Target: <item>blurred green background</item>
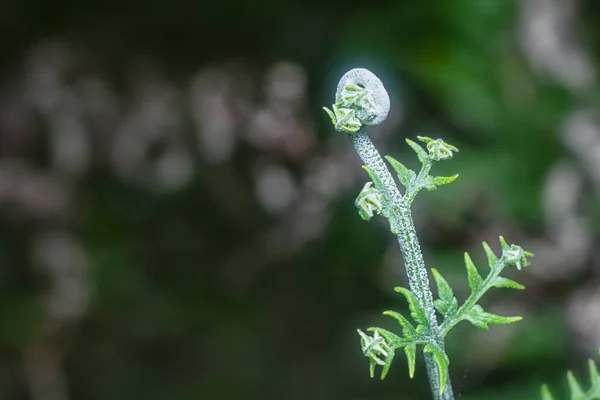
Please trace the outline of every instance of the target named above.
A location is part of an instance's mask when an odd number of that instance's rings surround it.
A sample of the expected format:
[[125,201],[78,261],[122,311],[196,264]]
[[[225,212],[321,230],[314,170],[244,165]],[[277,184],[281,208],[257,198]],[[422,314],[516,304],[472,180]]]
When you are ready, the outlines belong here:
[[600,339],[600,272],[599,251],[600,129],[597,76],[600,52],[600,3],[590,0],[488,0],[288,1],[87,0],[79,1],[6,0],[0,4],[0,388],[0,399],[62,400],[257,399],[429,399],[423,360],[419,357],[415,380],[409,380],[404,356],[399,354],[386,381],[370,378],[355,329],[378,325],[392,330],[395,321],[380,315],[385,309],[405,310],[405,302],[391,287],[407,284],[397,243],[382,220],[361,221],[353,201],[367,178],[346,137],[334,131],[321,107],[332,103],[338,78],[351,67],[367,67],[381,77],[392,97],[392,110],[386,123],[369,131],[379,150],[415,167],[416,159],[403,140],[418,135],[441,137],[461,149],[454,159],[436,166],[437,175],[461,174],[458,182],[431,193],[420,193],[413,210],[426,262],[447,276],[461,302],[469,294],[461,254],[468,250],[484,272],[486,267],[480,242],[485,239],[499,252],[498,235],[537,254],[532,267],[508,275],[528,286],[526,292],[495,291],[482,302],[493,313],[525,316],[519,324],[492,327],[487,333],[462,324],[447,337],[454,390],[460,399],[536,399],[543,381],[565,398],[567,368],[586,381],[586,357],[596,357]]

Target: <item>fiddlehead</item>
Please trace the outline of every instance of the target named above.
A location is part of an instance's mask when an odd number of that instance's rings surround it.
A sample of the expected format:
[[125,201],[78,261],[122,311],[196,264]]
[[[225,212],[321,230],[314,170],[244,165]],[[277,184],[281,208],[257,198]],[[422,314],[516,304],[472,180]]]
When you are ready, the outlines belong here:
[[377,125],[384,121],[387,117],[390,107],[390,99],[388,94],[380,79],[367,69],[361,68],[357,68],[349,71],[343,75],[338,84],[336,92],[336,102],[332,107],[333,111],[323,107],[330,117],[334,126],[337,130],[352,133],[356,132],[364,125]]

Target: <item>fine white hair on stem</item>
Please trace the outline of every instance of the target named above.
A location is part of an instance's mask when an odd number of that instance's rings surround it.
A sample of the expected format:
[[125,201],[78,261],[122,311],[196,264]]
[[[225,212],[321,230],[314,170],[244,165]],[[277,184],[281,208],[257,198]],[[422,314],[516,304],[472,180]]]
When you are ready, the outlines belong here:
[[342,95],[348,85],[358,86],[366,90],[370,106],[367,108],[362,108],[356,112],[356,116],[362,124],[369,125],[378,125],[386,119],[390,108],[390,98],[383,84],[379,78],[369,70],[362,68],[355,68],[345,73],[340,80],[337,87],[337,94]]

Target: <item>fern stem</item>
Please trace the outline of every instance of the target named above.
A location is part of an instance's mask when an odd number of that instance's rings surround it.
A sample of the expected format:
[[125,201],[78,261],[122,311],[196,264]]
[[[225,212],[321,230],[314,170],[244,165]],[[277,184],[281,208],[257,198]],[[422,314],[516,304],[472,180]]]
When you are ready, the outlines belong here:
[[[421,306],[428,314],[431,338],[440,348],[444,349],[444,341],[438,325],[426,268],[410,210],[410,199],[402,197],[392,176],[379,153],[367,135],[364,125],[355,133],[349,134],[353,146],[365,166],[377,176],[381,183],[385,205],[384,214],[389,220],[392,231],[396,234],[402,254],[409,282],[410,289],[416,296]],[[434,400],[453,400],[454,396],[450,380],[449,378],[444,393],[439,395],[440,384],[437,369],[430,353],[425,353],[425,362],[431,390]]]

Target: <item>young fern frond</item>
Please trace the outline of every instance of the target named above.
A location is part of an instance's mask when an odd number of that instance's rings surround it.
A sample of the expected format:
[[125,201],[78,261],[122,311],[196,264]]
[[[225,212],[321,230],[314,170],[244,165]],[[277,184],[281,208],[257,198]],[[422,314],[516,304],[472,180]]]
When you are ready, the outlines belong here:
[[489,272],[485,279],[481,277],[469,254],[465,253],[464,259],[467,271],[467,278],[471,293],[462,306],[458,307],[458,303],[449,284],[437,270],[431,269],[438,289],[438,298],[434,303],[437,311],[445,318],[440,328],[443,336],[447,335],[451,329],[463,320],[469,321],[478,328],[487,330],[489,324],[507,324],[519,321],[522,317],[506,317],[487,312],[477,303],[486,292],[494,287],[504,287],[518,289],[524,289],[523,285],[509,279],[499,276],[506,266],[516,266],[520,267],[528,265],[527,257],[534,255],[515,245],[508,245],[501,236],[500,241],[502,248],[502,257],[498,258],[488,244],[483,241],[483,247],[488,260]]
[[[596,400],[600,399],[600,375],[598,371],[596,363],[592,360],[589,360],[590,388],[585,392],[571,371],[567,372],[567,377],[570,395],[570,400]],[[547,385],[543,385],[541,391],[542,400],[555,400]]]
[[[422,166],[418,174],[390,156],[384,157],[395,171],[405,191],[401,194],[391,173],[366,133],[366,126],[379,124],[386,118],[390,108],[390,99],[381,81],[368,70],[358,68],[349,71],[341,78],[337,86],[336,101],[331,110],[325,109],[336,130],[347,133],[371,180],[365,184],[355,203],[362,218],[369,221],[376,213],[388,219],[391,231],[397,238],[402,253],[410,289],[398,287],[394,289],[405,297],[409,306],[411,321],[395,311],[387,311],[383,314],[394,318],[401,326],[401,335],[379,328],[369,328],[372,337],[358,329],[363,353],[369,360],[370,374],[373,378],[377,366],[382,366],[381,379],[385,378],[391,366],[396,350],[403,349],[407,357],[409,376],[414,377],[417,346],[422,346],[432,395],[435,400],[453,400],[454,396],[448,372],[449,360],[444,348],[446,334],[462,320],[466,320],[483,329],[487,329],[488,324],[505,324],[518,321],[522,317],[505,317],[487,312],[477,303],[486,292],[493,287],[507,287],[523,289],[523,285],[499,276],[506,266],[513,265],[520,269],[528,264],[527,257],[533,256],[516,245],[508,245],[501,236],[502,256],[497,258],[487,244],[483,243],[491,270],[485,279],[481,277],[469,255],[465,254],[468,280],[472,293],[460,308],[449,284],[437,270],[431,270],[438,289],[438,299],[434,301],[429,284],[429,278],[412,218],[410,207],[418,192],[423,189],[434,190],[439,186],[453,182],[458,176],[430,176],[430,170],[435,162],[450,159],[458,149],[440,139],[417,137],[424,146],[408,139],[406,141],[416,154]],[[436,310],[445,317],[442,325],[438,324]]]

